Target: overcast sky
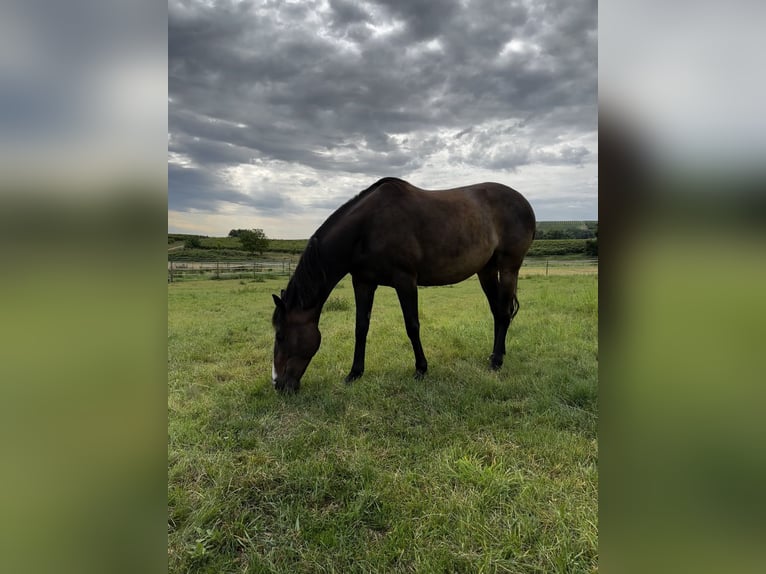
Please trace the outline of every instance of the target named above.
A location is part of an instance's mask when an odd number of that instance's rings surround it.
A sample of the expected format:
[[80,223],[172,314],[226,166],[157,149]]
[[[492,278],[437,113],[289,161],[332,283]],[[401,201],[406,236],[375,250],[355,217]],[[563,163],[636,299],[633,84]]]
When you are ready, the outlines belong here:
[[272,238],[307,238],[335,208],[382,176],[398,176],[422,187],[435,189],[486,181],[500,181],[518,190],[530,200],[539,219],[597,219],[597,4],[595,0],[373,0],[252,0],[170,0],[168,27],[168,223],[170,232],[226,235],[232,228],[261,228]]

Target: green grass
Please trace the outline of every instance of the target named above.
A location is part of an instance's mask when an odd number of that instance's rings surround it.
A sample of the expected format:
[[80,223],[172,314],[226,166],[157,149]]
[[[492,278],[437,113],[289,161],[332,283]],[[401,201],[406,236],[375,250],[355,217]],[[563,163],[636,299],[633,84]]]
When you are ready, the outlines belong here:
[[200,239],[200,244],[202,248],[213,249],[226,249],[243,250],[240,239],[236,237],[208,237]]
[[488,370],[486,361],[491,349],[492,321],[478,282],[474,278],[456,286],[420,289],[422,338],[430,369],[424,381],[413,380],[414,362],[394,290],[379,288],[372,316],[365,376],[350,386],[342,383],[353,354],[353,292],[348,277],[338,285],[320,322],[323,344],[307,371],[298,396],[280,396],[270,384],[273,337],[270,320],[273,304],[270,295],[285,286],[286,278],[257,283],[246,281],[189,282],[168,286],[168,382],[169,386],[168,556],[170,572],[591,572],[597,570],[597,275],[522,277],[519,286],[521,309],[510,330],[505,365],[497,374]]
[[270,251],[281,253],[286,253],[299,254],[304,251],[308,241],[308,239],[295,239],[291,240],[285,239],[271,239],[269,246]]
[[[240,239],[236,237],[213,237],[185,234],[168,234],[168,241],[169,247],[178,244],[184,244],[186,240],[195,237],[199,238],[200,248],[204,250],[209,249],[242,251],[242,245]],[[279,253],[285,253],[300,254],[305,249],[308,239],[269,239],[269,246],[268,251]]]

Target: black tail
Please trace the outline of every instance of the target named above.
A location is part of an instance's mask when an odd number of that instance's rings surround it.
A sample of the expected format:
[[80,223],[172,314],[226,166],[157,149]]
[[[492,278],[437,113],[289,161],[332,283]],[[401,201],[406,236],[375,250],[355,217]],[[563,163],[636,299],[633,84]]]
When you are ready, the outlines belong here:
[[517,294],[514,294],[512,299],[511,320],[515,317],[519,310],[520,306],[520,304],[516,295]]

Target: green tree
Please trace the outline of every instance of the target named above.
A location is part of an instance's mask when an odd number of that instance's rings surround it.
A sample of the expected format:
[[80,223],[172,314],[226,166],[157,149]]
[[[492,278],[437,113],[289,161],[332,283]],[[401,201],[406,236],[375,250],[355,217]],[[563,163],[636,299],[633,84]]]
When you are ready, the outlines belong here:
[[553,229],[548,231],[545,238],[548,239],[567,239],[567,233],[560,229]]
[[251,253],[261,253],[269,247],[269,241],[262,229],[253,229],[251,230],[238,230],[238,236],[243,247],[247,251]]

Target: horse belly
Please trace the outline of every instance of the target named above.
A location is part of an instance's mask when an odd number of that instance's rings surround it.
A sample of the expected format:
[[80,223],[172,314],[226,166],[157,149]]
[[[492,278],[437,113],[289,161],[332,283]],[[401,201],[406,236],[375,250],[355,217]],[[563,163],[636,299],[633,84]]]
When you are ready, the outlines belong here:
[[460,282],[468,278],[483,268],[492,257],[493,251],[483,246],[478,246],[456,253],[433,253],[425,256],[418,267],[418,285],[429,286],[447,285]]

